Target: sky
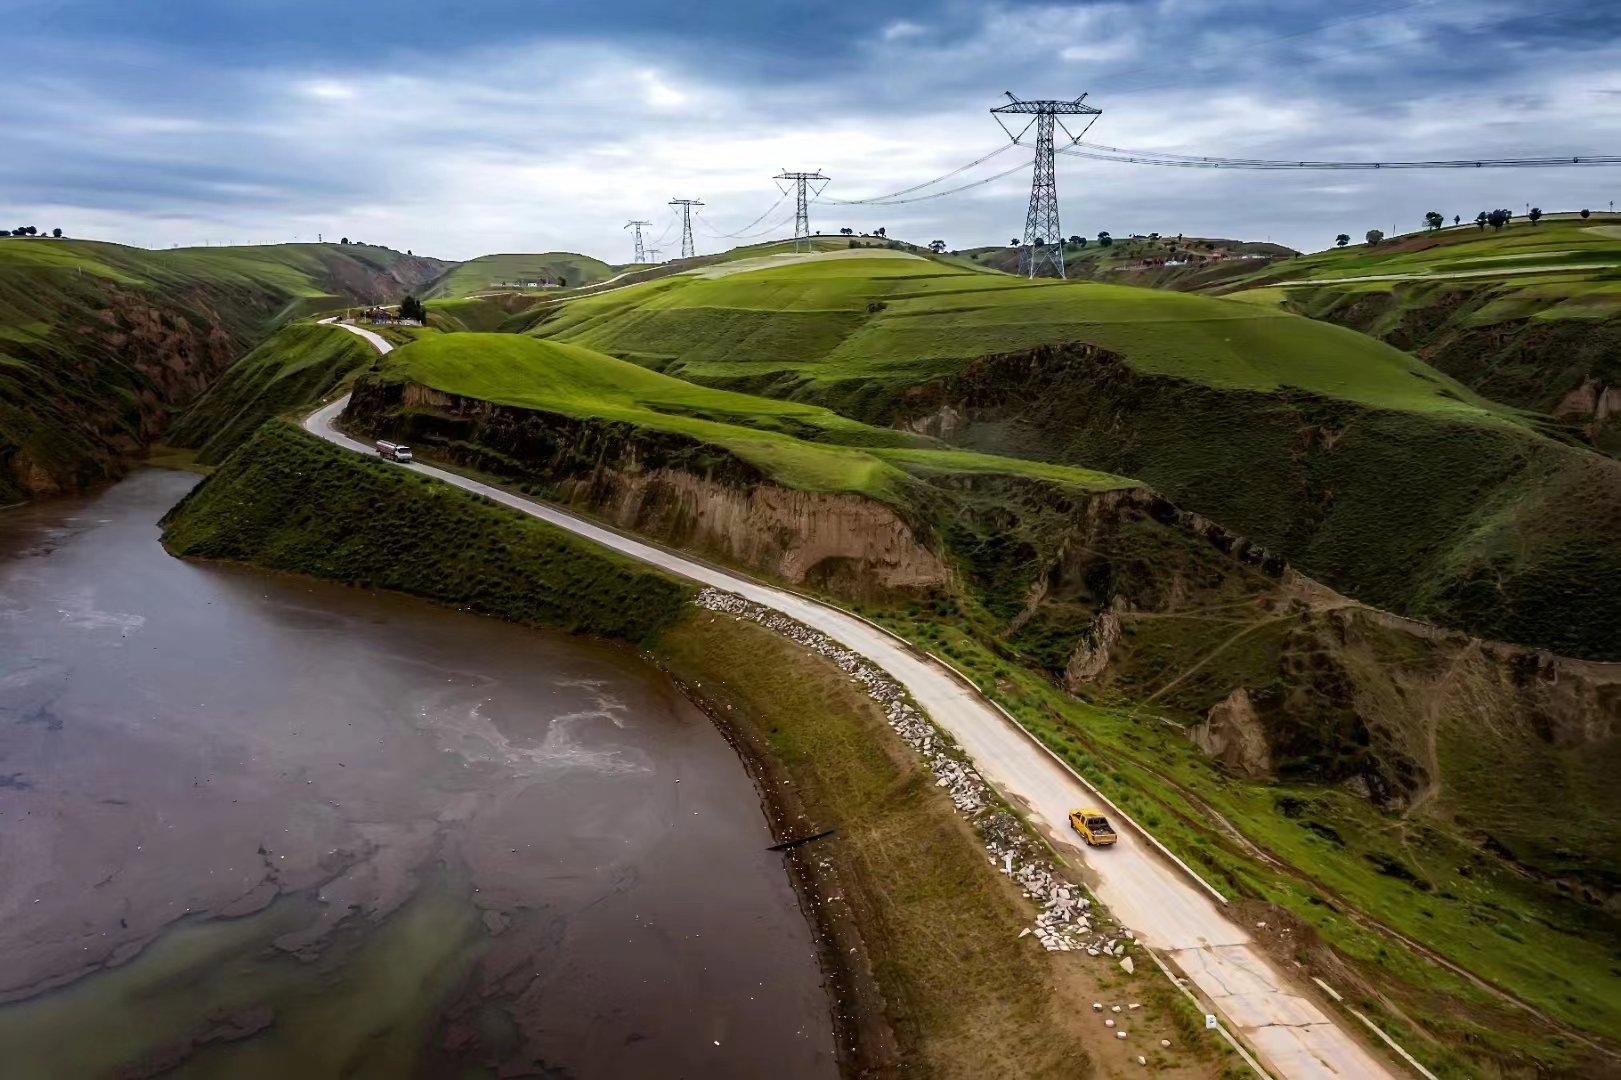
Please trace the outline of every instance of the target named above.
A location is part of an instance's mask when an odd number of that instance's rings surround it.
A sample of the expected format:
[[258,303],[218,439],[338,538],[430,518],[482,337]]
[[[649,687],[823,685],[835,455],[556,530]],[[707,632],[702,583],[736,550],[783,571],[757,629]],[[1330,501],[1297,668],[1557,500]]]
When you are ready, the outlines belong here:
[[[1076,98],[1103,110],[1086,140],[1136,150],[1284,159],[1402,160],[1621,153],[1621,4],[1551,0],[1152,0],[1090,3],[735,0],[682,5],[648,0],[389,0],[0,0],[6,75],[0,82],[0,223],[152,247],[350,238],[453,260],[494,252],[573,250],[621,264],[633,256],[627,221],[642,218],[668,258],[680,245],[671,198],[702,199],[694,236],[700,253],[792,233],[792,205],[771,177],[783,169],[820,170],[833,178],[810,208],[813,228],[886,228],[890,236],[955,248],[1006,243],[1022,233],[1029,192],[1028,150],[1014,147],[915,196],[1015,171],[942,198],[886,205],[840,204],[924,184],[1008,143],[989,110],[1007,98]],[[1366,173],[1185,170],[1059,158],[1057,182],[1064,233],[1217,235],[1321,250],[1340,232],[1415,230],[1428,210],[1471,218],[1482,208],[1605,209],[1621,195],[1621,167]]]

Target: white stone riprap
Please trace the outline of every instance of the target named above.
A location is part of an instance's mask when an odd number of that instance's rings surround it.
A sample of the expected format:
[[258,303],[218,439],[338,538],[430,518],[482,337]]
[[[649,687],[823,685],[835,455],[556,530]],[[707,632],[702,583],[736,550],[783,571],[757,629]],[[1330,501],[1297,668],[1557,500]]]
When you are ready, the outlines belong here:
[[880,704],[891,727],[923,759],[960,812],[971,819],[985,843],[989,862],[1015,881],[1039,909],[1033,925],[1018,936],[1033,935],[1049,951],[1078,951],[1124,957],[1131,934],[1118,928],[1106,929],[1111,921],[1079,886],[1064,879],[1022,822],[1006,809],[999,808],[987,784],[950,739],[911,704],[903,687],[876,665],[821,633],[774,610],[719,589],[704,588],[695,601],[702,608],[750,619],[826,658],[864,687],[867,694]]

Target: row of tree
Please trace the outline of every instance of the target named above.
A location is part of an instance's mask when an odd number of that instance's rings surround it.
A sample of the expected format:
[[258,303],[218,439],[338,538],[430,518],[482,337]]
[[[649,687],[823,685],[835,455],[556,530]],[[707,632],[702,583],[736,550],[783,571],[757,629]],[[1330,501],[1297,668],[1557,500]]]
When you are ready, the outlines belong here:
[[[0,235],[9,235],[19,237],[31,237],[40,235],[39,230],[33,226],[28,226],[10,230],[9,234],[0,229]],[[55,238],[61,238],[63,234],[61,228],[53,229],[50,235]]]
[[[1513,219],[1514,215],[1510,210],[1501,208],[1489,211],[1481,210],[1473,220],[1482,232],[1488,225],[1498,232]],[[1424,223],[1427,231],[1437,231],[1446,226],[1445,216],[1436,211],[1429,211],[1424,216]],[[1385,236],[1382,230],[1370,229],[1364,236],[1371,246],[1382,242]],[[1526,216],[1533,226],[1537,225],[1544,214],[1540,207],[1531,207]],[[1344,232],[1336,236],[1336,245],[1343,248],[1349,244],[1352,237]],[[1584,219],[1590,218],[1590,209],[1581,209],[1578,215]],[[1453,226],[1461,225],[1461,215],[1453,215]]]

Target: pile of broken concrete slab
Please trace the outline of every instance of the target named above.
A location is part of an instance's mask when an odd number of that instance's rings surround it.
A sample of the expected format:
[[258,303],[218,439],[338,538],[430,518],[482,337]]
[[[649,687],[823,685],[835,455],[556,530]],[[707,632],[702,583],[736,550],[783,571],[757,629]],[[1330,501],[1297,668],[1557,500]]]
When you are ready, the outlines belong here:
[[1065,880],[1023,823],[1006,809],[996,809],[988,785],[949,738],[909,701],[905,689],[883,670],[864,657],[836,643],[825,634],[776,611],[720,589],[705,588],[695,601],[701,607],[750,619],[827,658],[864,687],[866,693],[882,706],[889,724],[927,764],[958,810],[972,819],[985,843],[990,863],[1013,880],[1040,909],[1034,924],[1019,936],[1033,936],[1049,951],[1083,951],[1093,956],[1113,955],[1129,973],[1134,967],[1127,952],[1132,940],[1131,931],[1110,928],[1110,921],[1079,886]]

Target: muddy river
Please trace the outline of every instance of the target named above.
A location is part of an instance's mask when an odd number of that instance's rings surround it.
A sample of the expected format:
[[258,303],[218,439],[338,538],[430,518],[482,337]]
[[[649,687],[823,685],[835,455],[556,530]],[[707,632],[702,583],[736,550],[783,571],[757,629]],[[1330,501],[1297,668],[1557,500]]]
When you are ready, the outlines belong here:
[[747,775],[721,735],[662,675],[627,649],[518,627],[397,597],[169,558],[154,523],[196,478],[149,469],[95,495],[0,511],[0,1074],[8,1079],[117,1077],[771,1077],[781,1080],[836,1077],[830,1021],[811,938]]

